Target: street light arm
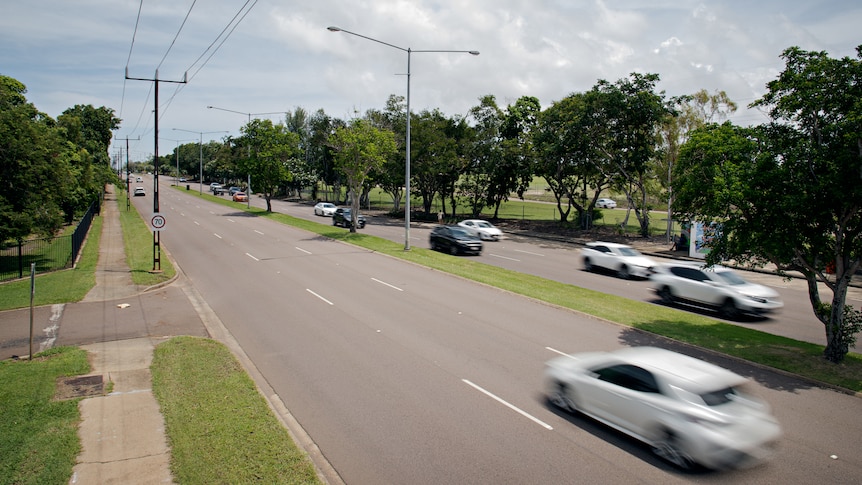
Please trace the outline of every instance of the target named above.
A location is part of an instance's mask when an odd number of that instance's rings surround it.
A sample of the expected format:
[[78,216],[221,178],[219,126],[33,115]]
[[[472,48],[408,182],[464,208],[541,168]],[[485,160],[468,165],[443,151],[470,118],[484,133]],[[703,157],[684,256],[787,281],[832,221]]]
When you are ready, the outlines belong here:
[[406,52],[410,49],[398,46],[376,39],[369,37],[334,26],[331,26],[326,29],[333,32],[343,32],[349,34],[369,40],[378,43],[400,50]]

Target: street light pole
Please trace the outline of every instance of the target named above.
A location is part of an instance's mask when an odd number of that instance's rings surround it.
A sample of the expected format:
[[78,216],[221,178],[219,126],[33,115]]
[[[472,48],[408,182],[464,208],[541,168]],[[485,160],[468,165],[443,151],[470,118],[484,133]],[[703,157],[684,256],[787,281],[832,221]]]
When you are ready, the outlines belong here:
[[332,32],[341,32],[352,35],[381,44],[388,46],[407,53],[407,76],[406,117],[406,134],[405,183],[405,243],[404,247],[405,251],[410,250],[410,243],[409,239],[410,227],[410,185],[411,175],[410,171],[411,161],[411,121],[410,94],[411,72],[411,54],[415,52],[418,53],[465,53],[478,56],[480,52],[473,50],[413,50],[410,48],[405,48],[388,43],[334,26],[326,28]]
[[225,133],[230,133],[227,131],[217,131],[203,132],[181,129],[177,128],[173,128],[173,130],[199,134],[200,138],[199,139],[200,162],[199,163],[199,194],[202,194],[202,186],[203,182],[202,169],[202,134]]

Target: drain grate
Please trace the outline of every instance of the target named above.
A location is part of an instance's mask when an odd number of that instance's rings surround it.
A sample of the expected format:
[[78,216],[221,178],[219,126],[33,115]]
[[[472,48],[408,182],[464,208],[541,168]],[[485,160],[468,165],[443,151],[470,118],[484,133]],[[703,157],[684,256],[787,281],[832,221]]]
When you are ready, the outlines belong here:
[[104,391],[103,375],[92,375],[90,376],[66,377],[57,379],[57,390],[54,398],[60,400],[103,395]]

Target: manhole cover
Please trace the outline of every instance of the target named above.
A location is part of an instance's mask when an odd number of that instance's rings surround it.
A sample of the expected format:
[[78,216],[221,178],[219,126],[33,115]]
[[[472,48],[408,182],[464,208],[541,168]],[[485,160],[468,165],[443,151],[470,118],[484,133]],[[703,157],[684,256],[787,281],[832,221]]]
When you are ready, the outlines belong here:
[[65,377],[58,379],[57,386],[56,399],[60,400],[67,399],[102,395],[104,390],[103,379],[103,375],[93,375],[91,376]]

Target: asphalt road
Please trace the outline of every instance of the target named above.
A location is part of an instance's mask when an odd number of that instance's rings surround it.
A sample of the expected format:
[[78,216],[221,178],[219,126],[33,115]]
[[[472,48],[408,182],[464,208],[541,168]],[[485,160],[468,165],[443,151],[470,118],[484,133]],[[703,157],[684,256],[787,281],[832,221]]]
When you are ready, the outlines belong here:
[[[683,474],[654,459],[646,448],[583,418],[561,414],[545,402],[541,382],[543,363],[561,353],[649,344],[675,347],[654,337],[320,237],[162,187],[160,207],[168,222],[160,240],[346,483],[683,483],[687,482],[750,483],[857,483],[862,471],[862,456],[857,452],[862,434],[862,399],[767,370],[688,349],[684,351],[752,377],[784,426],[786,435],[776,458],[762,467],[726,473]],[[151,195],[134,200],[141,213],[152,211]]]
[[[611,274],[585,272],[580,261],[580,250],[576,245],[526,237],[510,236],[500,242],[486,242],[484,252],[477,258],[484,263],[635,300],[661,304],[647,280],[622,280]],[[780,294],[785,306],[782,310],[765,318],[744,317],[736,320],[722,320],[729,323],[820,345],[826,344],[825,331],[821,323],[814,317],[809,300],[807,284],[803,279],[786,280],[774,275],[755,272],[745,272],[745,279],[774,288]],[[403,220],[393,220],[383,217],[370,217],[368,225],[360,231],[401,243],[405,241],[405,230]],[[322,223],[328,223],[330,219],[314,215],[311,207],[306,204],[273,200],[273,210]],[[427,248],[431,224],[414,224],[410,231],[410,246]],[[848,292],[847,303],[859,308],[862,304],[862,289],[852,287]],[[722,319],[713,311],[679,306],[678,308],[697,312],[718,319]],[[827,299],[831,297],[831,292],[824,285],[820,285],[821,297]],[[252,197],[252,204],[265,208],[263,199]],[[862,353],[862,342],[858,342],[851,350]]]

